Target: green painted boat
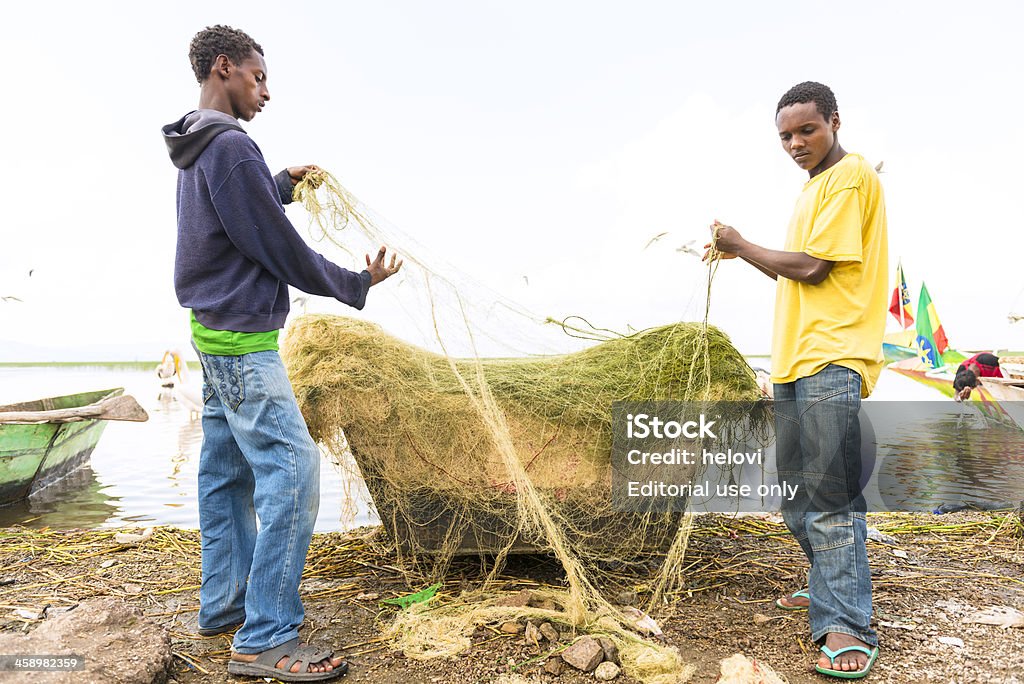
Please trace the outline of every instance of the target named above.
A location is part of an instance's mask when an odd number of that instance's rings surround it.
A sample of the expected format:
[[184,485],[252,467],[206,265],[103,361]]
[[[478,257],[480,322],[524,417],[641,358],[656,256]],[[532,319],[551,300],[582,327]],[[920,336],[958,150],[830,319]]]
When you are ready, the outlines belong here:
[[32,413],[37,422],[0,423],[0,506],[8,505],[25,499],[30,495],[60,480],[87,462],[109,421],[89,417],[68,419],[67,415],[77,409],[91,406],[122,395],[123,387],[70,395],[0,406],[0,414]]

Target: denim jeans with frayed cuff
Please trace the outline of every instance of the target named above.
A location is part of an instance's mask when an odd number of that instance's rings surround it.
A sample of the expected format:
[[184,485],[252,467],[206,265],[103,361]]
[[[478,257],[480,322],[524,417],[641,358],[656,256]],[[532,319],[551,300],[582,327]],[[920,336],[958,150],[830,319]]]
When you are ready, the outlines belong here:
[[870,625],[872,611],[871,580],[866,548],[865,503],[860,491],[861,459],[860,411],[861,376],[854,371],[832,363],[815,375],[774,386],[777,461],[780,481],[797,486],[797,493],[792,501],[783,501],[783,518],[811,564],[808,583],[810,596],[809,620],[813,639],[820,643],[828,633],[846,633],[872,646],[877,645],[877,635]]
[[244,621],[234,638],[233,650],[245,654],[260,653],[296,638],[305,613],[299,596],[299,584],[319,507],[319,452],[300,413],[282,361],[276,350],[233,356],[199,355],[203,370],[203,436],[198,475],[198,490],[202,553],[199,626],[209,629]]

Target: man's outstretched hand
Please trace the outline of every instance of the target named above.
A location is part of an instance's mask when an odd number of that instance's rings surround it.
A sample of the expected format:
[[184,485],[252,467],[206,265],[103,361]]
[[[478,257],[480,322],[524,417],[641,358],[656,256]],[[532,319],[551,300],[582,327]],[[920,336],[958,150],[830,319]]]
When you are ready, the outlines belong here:
[[403,260],[398,260],[396,265],[396,255],[392,254],[389,264],[385,264],[386,247],[382,245],[375,259],[371,261],[370,254],[366,255],[367,270],[371,275],[371,287],[383,281],[398,272],[403,264]]
[[308,173],[319,171],[319,168],[315,165],[302,165],[304,166],[288,167],[287,170],[291,184],[293,187],[299,183]]

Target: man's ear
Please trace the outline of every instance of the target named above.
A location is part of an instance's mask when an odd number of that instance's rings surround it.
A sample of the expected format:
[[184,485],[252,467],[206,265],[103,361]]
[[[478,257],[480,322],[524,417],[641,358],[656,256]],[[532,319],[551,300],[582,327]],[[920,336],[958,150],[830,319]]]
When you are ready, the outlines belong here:
[[211,68],[211,76],[216,75],[226,80],[230,75],[235,66],[229,57],[224,54],[219,54],[212,63]]
[[841,125],[840,119],[838,111],[833,112],[831,119],[831,127],[833,132],[837,132]]

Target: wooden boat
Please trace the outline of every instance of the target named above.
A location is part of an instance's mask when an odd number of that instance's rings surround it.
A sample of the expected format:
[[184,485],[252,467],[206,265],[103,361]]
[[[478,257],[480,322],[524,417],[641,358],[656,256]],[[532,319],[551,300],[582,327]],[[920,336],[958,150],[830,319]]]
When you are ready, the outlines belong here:
[[[955,393],[953,387],[956,369],[959,364],[949,364],[936,368],[932,368],[918,358],[914,357],[888,364],[887,369],[938,391],[946,397],[952,399]],[[980,388],[972,393],[971,400],[984,402],[993,400]]]
[[[978,386],[972,390],[969,401],[986,416],[1007,423],[1013,423],[1024,429],[1024,365],[1012,363],[1000,364],[1006,378],[980,378]],[[948,398],[953,398],[955,393],[953,383],[958,365],[951,364],[937,368],[931,368],[915,358],[892,363],[886,368],[936,390]]]
[[914,343],[916,332],[912,329],[908,329],[886,334],[883,339],[882,347],[884,359],[886,363],[894,363],[908,359],[917,358],[919,354],[914,347]]
[[149,417],[132,397],[123,395],[123,387],[70,395],[0,406],[0,506],[18,502],[60,480],[87,462],[109,420],[145,421]]
[[998,402],[1003,412],[1013,420],[1020,428],[1024,430],[1024,372],[1017,372],[1014,367],[1010,366],[1007,378],[980,378],[982,389]]

